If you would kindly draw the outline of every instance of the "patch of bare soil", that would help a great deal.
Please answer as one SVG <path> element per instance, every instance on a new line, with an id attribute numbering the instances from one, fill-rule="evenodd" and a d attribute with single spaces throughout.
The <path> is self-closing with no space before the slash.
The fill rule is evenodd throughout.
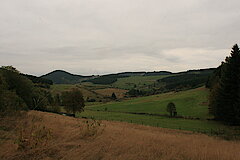
<path id="1" fill-rule="evenodd" d="M 165 160 L 240 160 L 240 142 L 234 141 L 227 141 L 199 134 L 194 134 L 190 132 L 158 128 L 126 123 L 88 120 L 69 117 L 48 113 L 34 111 L 30 111 L 20 120 L 15 121 L 16 125 L 14 130 L 0 129 L 0 159 L 13 160 L 17 159 L 21 160 L 36 159 L 45 159 L 50 160 L 54 159 L 73 160 L 121 160 L 156 160 L 160 159 Z"/>

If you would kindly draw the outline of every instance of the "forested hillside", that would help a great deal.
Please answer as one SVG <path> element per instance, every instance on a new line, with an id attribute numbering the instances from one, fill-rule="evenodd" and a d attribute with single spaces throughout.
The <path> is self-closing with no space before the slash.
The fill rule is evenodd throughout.
<path id="1" fill-rule="evenodd" d="M 61 70 L 56 70 L 40 77 L 43 78 L 48 79 L 53 81 L 53 83 L 58 84 L 74 84 L 79 83 L 83 80 L 91 78 L 93 76 L 84 76 L 72 74 L 68 72 Z"/>

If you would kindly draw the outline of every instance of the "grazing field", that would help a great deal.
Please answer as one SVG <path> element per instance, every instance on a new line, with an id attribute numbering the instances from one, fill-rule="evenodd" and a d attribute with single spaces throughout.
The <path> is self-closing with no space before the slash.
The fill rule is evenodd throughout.
<path id="1" fill-rule="evenodd" d="M 219 123 L 214 121 L 200 120 L 196 120 L 177 118 L 171 118 L 159 116 L 154 116 L 144 115 L 132 114 L 116 112 L 96 111 L 86 110 L 85 111 L 77 115 L 79 117 L 83 117 L 101 120 L 118 121 L 132 123 L 145 125 L 157 127 L 174 129 L 185 130 L 204 133 L 209 134 L 215 134 L 210 132 L 225 132 L 229 130 L 230 128 Z"/>
<path id="2" fill-rule="evenodd" d="M 130 89 L 135 88 L 135 86 L 138 88 L 144 88 L 148 86 L 146 85 L 150 85 L 153 84 L 159 79 L 170 76 L 172 75 L 160 75 L 158 76 L 132 76 L 124 78 L 118 78 L 118 80 L 111 85 L 114 87 L 124 89 Z"/>
<path id="3" fill-rule="evenodd" d="M 89 82 L 83 82 L 82 81 L 81 86 L 89 90 L 103 89 L 108 88 L 111 86 L 109 85 L 96 84 Z"/>
<path id="4" fill-rule="evenodd" d="M 128 90 L 119 89 L 115 88 L 104 88 L 106 89 L 102 89 L 94 90 L 95 92 L 101 95 L 111 97 L 113 92 L 114 94 L 115 92 L 116 97 L 119 98 L 123 98 Z"/>
<path id="5" fill-rule="evenodd" d="M 51 85 L 51 92 L 54 94 L 61 93 L 61 92 L 69 90 L 76 87 L 76 85 L 70 84 L 53 84 L 55 85 Z"/>
<path id="6" fill-rule="evenodd" d="M 186 130 L 200 132 L 210 134 L 216 131 L 228 132 L 232 132 L 232 128 L 226 126 L 218 122 L 211 120 L 207 120 L 212 118 L 208 113 L 207 98 L 209 91 L 203 87 L 199 88 L 186 91 L 165 93 L 163 94 L 137 98 L 123 101 L 119 102 L 112 102 L 94 105 L 88 106 L 85 107 L 85 111 L 77 115 L 79 117 L 85 117 L 95 119 L 117 121 L 123 121 L 133 123 L 153 126 L 166 128 Z M 169 102 L 174 102 L 176 106 L 179 118 L 169 118 L 166 109 L 166 107 Z"/>
<path id="7" fill-rule="evenodd" d="M 62 93 L 60 92 L 71 90 L 72 88 L 76 88 L 80 89 L 83 95 L 85 100 L 89 98 L 91 99 L 95 99 L 97 101 L 104 101 L 104 99 L 103 95 L 97 93 L 91 90 L 86 88 L 86 87 L 82 85 L 66 84 L 55 84 L 51 86 L 51 93 L 52 91 L 53 95 L 58 94 Z"/>
<path id="8" fill-rule="evenodd" d="M 217 138 L 185 131 L 167 129 L 119 122 L 99 121 L 81 119 L 63 116 L 55 114 L 33 111 L 29 111 L 27 115 L 19 120 L 11 120 L 11 127 L 6 130 L 0 129 L 0 159 L 9 160 L 47 159 L 50 160 L 100 160 L 156 160 L 160 159 L 163 160 L 240 160 L 240 155 L 239 149 L 240 147 L 240 141 L 228 141 Z M 9 125 L 2 119 L 0 125 Z M 15 130 L 12 126 L 18 126 Z"/>
<path id="9" fill-rule="evenodd" d="M 209 91 L 203 87 L 200 88 L 178 92 L 172 92 L 156 95 L 144 97 L 136 98 L 129 100 L 118 102 L 113 102 L 87 107 L 86 109 L 105 111 L 107 108 L 107 111 L 122 112 L 143 113 L 156 114 L 160 114 L 164 115 L 168 114 L 166 110 L 166 107 L 169 102 L 171 102 L 175 103 L 177 110 L 178 115 L 203 119 L 211 118 L 210 117 L 208 113 L 207 99 L 209 92 Z"/>

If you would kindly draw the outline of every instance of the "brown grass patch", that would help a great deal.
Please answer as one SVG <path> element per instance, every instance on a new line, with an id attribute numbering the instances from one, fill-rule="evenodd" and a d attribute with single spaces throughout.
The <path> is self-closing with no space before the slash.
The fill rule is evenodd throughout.
<path id="1" fill-rule="evenodd" d="M 111 97 L 112 93 L 116 93 L 114 94 L 118 97 L 116 98 L 123 98 L 128 90 L 113 88 L 105 88 L 107 89 L 102 89 L 94 90 L 95 92 L 104 96 L 106 96 Z"/>
<path id="2" fill-rule="evenodd" d="M 194 134 L 191 132 L 158 128 L 133 124 L 123 123 L 117 122 L 99 121 L 79 119 L 53 114 L 34 111 L 30 111 L 25 119 L 28 121 L 30 125 L 26 125 L 26 130 L 31 129 L 32 124 L 44 127 L 51 130 L 51 137 L 46 144 L 43 143 L 34 148 L 23 151 L 17 149 L 17 144 L 14 144 L 14 138 L 10 137 L 6 140 L 2 140 L 0 146 L 0 159 L 41 159 L 90 160 L 104 159 L 105 160 L 124 160 L 128 159 L 133 160 L 204 160 L 240 160 L 240 141 L 228 141 L 200 134 Z M 33 121 L 31 117 L 35 117 Z"/>

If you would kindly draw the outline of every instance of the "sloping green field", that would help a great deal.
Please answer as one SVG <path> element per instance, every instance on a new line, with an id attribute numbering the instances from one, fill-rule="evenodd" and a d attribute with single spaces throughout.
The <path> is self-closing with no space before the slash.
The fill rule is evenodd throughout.
<path id="1" fill-rule="evenodd" d="M 158 116 L 152 116 L 144 115 L 130 114 L 114 112 L 97 111 L 85 110 L 85 111 L 77 115 L 79 117 L 83 117 L 96 119 L 100 120 L 119 121 L 124 122 L 133 123 L 151 126 L 158 127 L 174 129 L 178 129 L 192 131 L 205 133 L 209 134 L 213 131 L 224 130 L 228 130 L 229 128 L 220 123 L 216 122 L 217 121 L 197 120 L 186 119 L 174 118 L 170 118 Z"/>
<path id="2" fill-rule="evenodd" d="M 96 110 L 101 111 L 103 111 L 108 110 L 106 111 L 123 112 L 143 113 L 158 114 L 163 114 L 161 115 L 167 114 L 166 107 L 169 102 L 171 102 L 175 103 L 177 109 L 178 115 L 189 117 L 199 118 L 204 119 L 209 118 L 207 102 L 208 90 L 204 88 L 196 88 L 198 89 L 194 89 L 186 91 L 165 93 L 163 94 L 144 97 L 137 98 L 120 102 L 114 102 L 105 104 L 97 105 L 86 107 L 86 109 Z"/>
<path id="3" fill-rule="evenodd" d="M 173 92 L 150 96 L 137 98 L 123 101 L 121 102 L 112 102 L 108 103 L 89 106 L 85 106 L 85 111 L 76 116 L 82 117 L 91 118 L 102 120 L 121 121 L 140 124 L 173 129 L 180 129 L 192 131 L 196 131 L 206 133 L 211 133 L 212 131 L 227 130 L 230 128 L 216 121 L 206 120 L 211 117 L 208 113 L 207 99 L 209 91 L 203 87 L 200 88 L 178 92 Z M 179 115 L 186 117 L 184 118 L 171 118 L 167 117 L 166 107 L 169 102 L 175 102 L 178 114 Z M 159 115 L 139 114 L 140 113 L 160 114 Z M 190 119 L 192 118 L 200 118 L 198 119 Z"/>
<path id="4" fill-rule="evenodd" d="M 97 101 L 102 100 L 105 98 L 102 95 L 98 94 L 97 93 L 85 88 L 85 86 L 76 84 L 55 84 L 51 86 L 51 91 L 53 95 L 60 94 L 65 91 L 72 90 L 70 89 L 76 88 L 80 89 L 84 97 L 84 99 L 87 99 L 87 97 L 92 98 L 93 98 Z"/>
<path id="5" fill-rule="evenodd" d="M 147 85 L 154 84 L 157 80 L 165 77 L 169 76 L 171 75 L 160 75 L 158 76 L 132 76 L 124 78 L 118 78 L 118 80 L 111 85 L 114 87 L 115 87 L 123 89 L 130 89 L 134 88 L 135 84 L 138 88 L 143 87 Z"/>

